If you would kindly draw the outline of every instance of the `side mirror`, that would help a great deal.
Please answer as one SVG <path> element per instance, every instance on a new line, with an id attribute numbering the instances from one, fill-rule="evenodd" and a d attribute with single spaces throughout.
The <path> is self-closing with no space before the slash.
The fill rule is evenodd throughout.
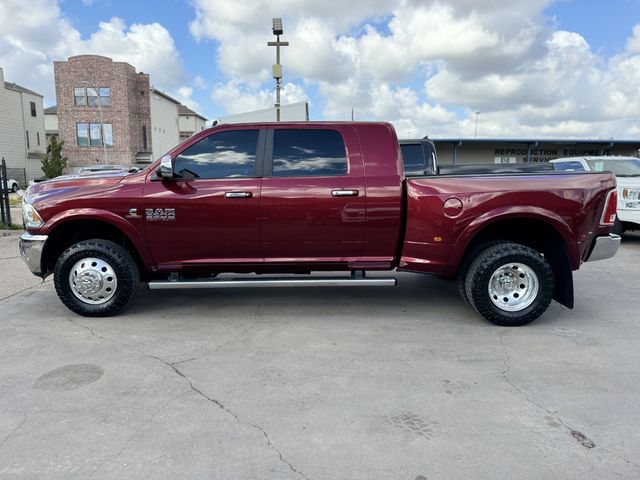
<path id="1" fill-rule="evenodd" d="M 170 179 L 174 177 L 173 168 L 173 161 L 170 155 L 166 155 L 161 158 L 161 162 L 159 167 L 156 172 L 157 176 L 163 179 Z"/>

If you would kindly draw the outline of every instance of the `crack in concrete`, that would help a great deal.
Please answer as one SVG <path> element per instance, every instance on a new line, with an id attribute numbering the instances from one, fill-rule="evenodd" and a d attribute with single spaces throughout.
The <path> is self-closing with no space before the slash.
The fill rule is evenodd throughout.
<path id="1" fill-rule="evenodd" d="M 226 345 L 240 338 L 256 325 L 261 316 L 258 310 L 256 314 L 256 320 L 248 327 L 244 329 L 239 336 L 220 345 L 215 349 L 200 356 L 178 362 L 169 362 L 157 356 L 148 354 L 134 348 L 126 343 L 99 335 L 90 327 L 80 323 L 68 316 L 65 317 L 70 323 L 80 328 L 87 330 L 92 337 L 102 340 L 122 345 L 135 352 L 148 358 L 151 358 L 172 369 L 174 373 L 186 380 L 189 383 L 190 389 L 234 418 L 237 423 L 245 425 L 261 432 L 265 439 L 268 447 L 276 453 L 280 461 L 286 465 L 292 472 L 305 479 L 310 480 L 310 478 L 303 472 L 295 467 L 290 461 L 285 458 L 280 450 L 275 446 L 268 433 L 263 427 L 245 420 L 240 417 L 221 402 L 214 398 L 210 397 L 194 385 L 192 380 L 176 367 L 178 364 L 197 359 L 219 350 Z M 102 466 L 92 474 L 92 476 L 96 474 L 102 467 Z M 122 450 L 126 449 L 127 443 Z"/>
<path id="2" fill-rule="evenodd" d="M 628 464 L 636 466 L 635 464 L 622 456 L 611 451 L 599 445 L 585 435 L 581 432 L 573 428 L 569 425 L 559 416 L 543 405 L 533 400 L 524 389 L 516 385 L 513 381 L 509 379 L 508 374 L 511 369 L 511 357 L 504 339 L 506 332 L 500 335 L 500 342 L 503 348 L 504 356 L 503 362 L 504 368 L 501 373 L 504 380 L 516 391 L 526 398 L 525 400 L 539 409 L 545 412 L 553 418 L 566 429 L 571 436 L 587 450 L 585 457 L 592 467 L 591 471 L 595 468 L 587 455 L 588 451 L 596 447 L 616 458 Z M 582 474 L 589 473 L 584 471 Z"/>
<path id="3" fill-rule="evenodd" d="M 105 466 L 110 462 L 116 461 L 128 447 L 130 443 L 134 440 L 143 429 L 147 425 L 151 423 L 159 413 L 175 400 L 189 392 L 191 390 L 186 390 L 171 398 L 158 408 L 134 430 L 122 447 L 117 453 L 101 463 L 98 467 L 88 478 L 89 480 L 102 471 Z"/>
<path id="4" fill-rule="evenodd" d="M 1 304 L 8 300 L 21 294 L 35 289 L 42 286 L 44 283 L 44 279 L 42 282 L 30 287 L 28 287 L 17 292 L 8 295 L 4 297 L 0 298 L 0 304 Z"/>
<path id="5" fill-rule="evenodd" d="M 0 443 L 0 447 L 4 446 L 13 435 L 21 429 L 26 422 L 28 418 L 28 414 L 21 412 L 21 414 L 23 417 L 21 421 Z"/>
<path id="6" fill-rule="evenodd" d="M 147 356 L 156 360 L 171 368 L 176 374 L 184 379 L 188 382 L 191 389 L 209 402 L 213 404 L 233 417 L 237 423 L 245 425 L 261 432 L 265 439 L 268 447 L 274 451 L 278 456 L 280 461 L 284 463 L 294 473 L 307 480 L 311 480 L 307 475 L 295 467 L 290 461 L 285 458 L 280 450 L 275 446 L 268 433 L 264 428 L 258 425 L 242 419 L 239 415 L 230 409 L 220 401 L 207 395 L 201 390 L 193 384 L 193 381 L 173 364 L 165 361 L 159 357 L 151 355 Z"/>

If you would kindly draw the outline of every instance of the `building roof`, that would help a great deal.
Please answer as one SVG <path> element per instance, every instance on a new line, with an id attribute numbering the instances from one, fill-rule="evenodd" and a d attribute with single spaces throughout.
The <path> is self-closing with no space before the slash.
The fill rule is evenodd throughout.
<path id="1" fill-rule="evenodd" d="M 44 113 L 47 114 L 57 114 L 57 105 L 53 105 L 44 109 Z"/>
<path id="2" fill-rule="evenodd" d="M 11 90 L 21 93 L 25 93 L 37 96 L 43 98 L 43 95 L 40 94 L 30 90 L 15 83 L 5 82 L 5 88 Z"/>
<path id="3" fill-rule="evenodd" d="M 192 115 L 200 118 L 203 120 L 207 121 L 207 118 L 206 118 L 182 104 L 180 104 L 178 108 L 179 114 L 180 115 Z"/>
<path id="4" fill-rule="evenodd" d="M 150 89 L 152 94 L 156 94 L 178 105 L 182 104 L 177 100 L 171 97 L 165 93 L 153 87 Z"/>
<path id="5" fill-rule="evenodd" d="M 627 140 L 607 139 L 576 139 L 548 138 L 434 138 L 426 136 L 423 138 L 432 140 L 433 142 L 446 143 L 508 143 L 531 144 L 539 143 L 550 144 L 632 144 L 640 144 L 640 140 Z"/>

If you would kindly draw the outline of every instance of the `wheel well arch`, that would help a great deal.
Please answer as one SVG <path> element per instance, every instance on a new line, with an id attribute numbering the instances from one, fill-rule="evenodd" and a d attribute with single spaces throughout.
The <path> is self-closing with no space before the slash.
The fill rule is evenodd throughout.
<path id="1" fill-rule="evenodd" d="M 99 239 L 110 240 L 122 246 L 129 252 L 139 268 L 141 278 L 147 278 L 148 271 L 134 243 L 126 233 L 116 226 L 105 221 L 90 219 L 76 219 L 66 221 L 56 226 L 49 234 L 43 251 L 42 270 L 45 276 L 53 272 L 57 260 L 64 251 L 72 245 L 81 241 L 91 239 Z"/>
<path id="2" fill-rule="evenodd" d="M 523 217 L 517 217 L 498 220 L 480 229 L 467 244 L 461 257 L 459 265 L 463 263 L 462 260 L 471 252 L 476 251 L 478 246 L 491 241 L 500 240 L 509 241 L 527 246 L 541 252 L 551 265 L 556 279 L 556 285 L 554 295 L 554 299 L 569 308 L 573 308 L 574 303 L 573 292 L 573 281 L 571 259 L 565 238 L 557 228 L 548 222 L 537 218 Z"/>

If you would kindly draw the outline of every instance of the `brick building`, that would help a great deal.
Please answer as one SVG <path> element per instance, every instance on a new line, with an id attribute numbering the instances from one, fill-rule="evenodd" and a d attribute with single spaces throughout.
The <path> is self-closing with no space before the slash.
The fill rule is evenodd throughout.
<path id="1" fill-rule="evenodd" d="M 131 164 L 140 161 L 149 161 L 152 157 L 152 147 L 150 93 L 149 75 L 136 72 L 134 67 L 124 62 L 115 62 L 106 57 L 94 55 L 71 56 L 67 61 L 54 61 L 54 71 L 56 90 L 58 130 L 60 139 L 65 141 L 64 153 L 69 159 L 69 166 L 72 171 L 84 165 L 107 164 Z"/>

